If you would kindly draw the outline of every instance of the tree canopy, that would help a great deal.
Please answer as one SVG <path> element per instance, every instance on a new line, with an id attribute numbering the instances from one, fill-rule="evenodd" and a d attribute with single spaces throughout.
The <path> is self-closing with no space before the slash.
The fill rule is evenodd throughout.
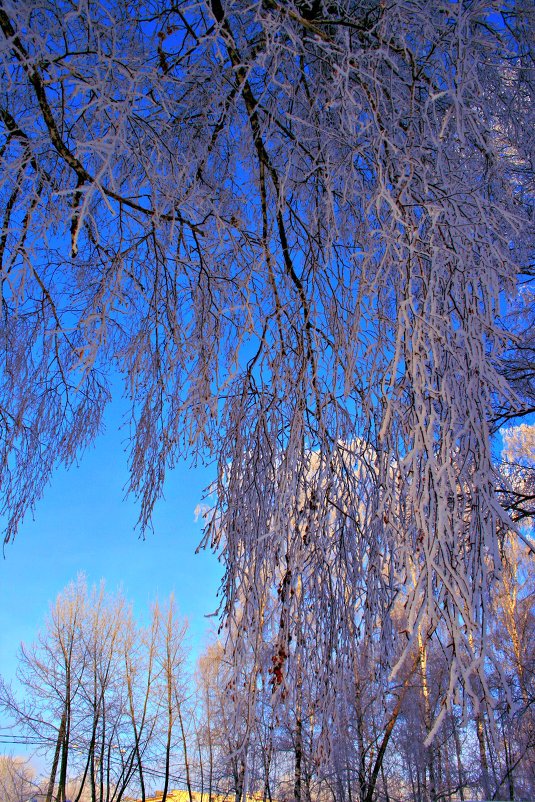
<path id="1" fill-rule="evenodd" d="M 66 0 L 1 1 L 0 178 L 3 366 L 0 391 L 2 508 L 10 541 L 26 512 L 39 499 L 57 462 L 70 463 L 99 432 L 112 374 L 122 373 L 131 406 L 130 490 L 140 499 L 140 524 L 147 527 L 167 471 L 186 453 L 216 460 L 217 479 L 204 542 L 221 550 L 226 565 L 224 608 L 238 658 L 260 637 L 273 641 L 273 691 L 282 693 L 290 654 L 307 634 L 317 646 L 315 668 L 329 677 L 336 654 L 349 654 L 360 636 L 373 645 L 382 672 L 406 665 L 419 633 L 439 635 L 450 664 L 449 694 L 457 687 L 480 698 L 489 584 L 501 570 L 500 535 L 511 526 L 492 459 L 491 434 L 500 423 L 533 410 L 531 248 L 533 95 L 530 3 L 471 0 L 319 0 L 294 2 L 225 0 L 77 2 Z M 404 619 L 405 647 L 394 645 L 395 615 Z"/>

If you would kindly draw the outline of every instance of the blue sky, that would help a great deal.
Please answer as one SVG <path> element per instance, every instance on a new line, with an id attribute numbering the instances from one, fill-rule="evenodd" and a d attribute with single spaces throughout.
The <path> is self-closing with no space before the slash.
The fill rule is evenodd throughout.
<path id="1" fill-rule="evenodd" d="M 164 500 L 159 501 L 154 518 L 154 532 L 148 532 L 144 541 L 135 529 L 138 511 L 134 497 L 126 500 L 124 489 L 128 475 L 124 440 L 127 429 L 119 430 L 124 406 L 120 400 L 111 405 L 106 416 L 106 430 L 82 457 L 79 466 L 68 470 L 58 469 L 33 517 L 27 517 L 13 544 L 8 545 L 0 562 L 0 672 L 7 680 L 15 677 L 17 649 L 21 641 L 32 643 L 43 622 L 49 605 L 63 588 L 82 571 L 91 585 L 105 579 L 107 590 L 114 591 L 121 587 L 126 598 L 133 603 L 136 618 L 144 620 L 154 599 L 164 600 L 174 591 L 179 611 L 189 619 L 192 660 L 196 659 L 218 619 L 205 617 L 217 608 L 217 591 L 222 570 L 216 558 L 210 553 L 194 554 L 202 535 L 201 521 L 195 521 L 195 508 L 202 500 L 203 490 L 214 476 L 214 468 L 192 468 L 185 462 L 168 475 Z"/>

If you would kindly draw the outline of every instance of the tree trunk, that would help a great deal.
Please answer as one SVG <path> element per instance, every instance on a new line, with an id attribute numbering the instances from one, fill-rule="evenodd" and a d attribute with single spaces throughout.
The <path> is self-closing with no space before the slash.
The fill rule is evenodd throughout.
<path id="1" fill-rule="evenodd" d="M 187 743 L 180 703 L 177 698 L 177 709 L 180 727 L 183 746 L 187 788 L 188 792 L 189 802 L 193 802 L 193 796 L 191 784 Z"/>
<path id="2" fill-rule="evenodd" d="M 67 710 L 66 712 L 66 706 L 63 711 L 57 738 L 55 751 L 51 771 L 46 798 L 46 802 L 52 802 L 53 798 L 53 794 L 58 763 L 64 739 L 66 724 Z"/>
<path id="3" fill-rule="evenodd" d="M 464 802 L 464 778 L 462 762 L 460 739 L 456 721 L 452 713 L 451 717 L 453 734 L 455 746 L 457 767 L 460 802 Z"/>
<path id="4" fill-rule="evenodd" d="M 297 717 L 295 735 L 295 745 L 294 749 L 295 753 L 294 782 L 294 796 L 295 802 L 301 802 L 302 798 L 302 723 L 300 718 Z"/>
<path id="5" fill-rule="evenodd" d="M 273 748 L 273 728 L 270 724 L 269 731 L 268 742 L 261 751 L 264 771 L 263 797 L 262 802 L 272 802 L 269 774 L 270 770 Z"/>
<path id="6" fill-rule="evenodd" d="M 235 802 L 242 802 L 242 798 L 244 786 L 245 772 L 245 762 L 243 758 L 238 761 L 236 761 L 236 765 L 234 774 L 235 784 Z"/>
<path id="7" fill-rule="evenodd" d="M 209 802 L 212 802 L 213 784 L 213 748 L 211 727 L 210 720 L 209 704 L 207 708 L 208 720 L 208 735 L 209 757 Z"/>
<path id="8" fill-rule="evenodd" d="M 90 746 L 90 754 L 91 758 L 90 763 L 90 778 L 91 798 L 91 802 L 97 802 L 96 797 L 96 791 L 95 768 L 95 741 L 94 738 Z"/>
<path id="9" fill-rule="evenodd" d="M 369 782 L 366 786 L 366 793 L 362 802 L 373 802 L 374 798 L 376 784 L 389 741 L 401 710 L 402 704 L 409 686 L 409 683 L 418 665 L 418 657 L 413 663 L 405 679 L 401 688 L 395 705 L 387 723 L 384 732 L 374 763 Z"/>
<path id="10" fill-rule="evenodd" d="M 424 720 L 427 736 L 431 729 L 431 705 L 429 688 L 427 674 L 427 646 L 422 636 L 421 629 L 418 628 L 418 637 L 419 659 L 422 681 L 422 691 L 424 706 Z M 426 757 L 427 771 L 429 778 L 429 782 L 426 795 L 430 802 L 436 802 L 436 774 L 435 767 L 434 750 L 432 746 L 428 746 L 425 753 Z"/>
<path id="11" fill-rule="evenodd" d="M 481 768 L 481 781 L 485 800 L 490 800 L 492 795 L 491 795 L 489 771 L 486 747 L 485 739 L 484 724 L 482 715 L 479 712 L 476 717 L 476 728 L 480 754 Z"/>
<path id="12" fill-rule="evenodd" d="M 150 667 L 149 670 L 149 677 L 147 685 L 147 692 L 145 696 L 142 718 L 139 729 L 137 724 L 135 711 L 132 674 L 128 661 L 128 656 L 125 654 L 125 671 L 129 703 L 130 715 L 134 737 L 134 747 L 135 757 L 137 765 L 141 792 L 141 802 L 145 802 L 146 795 L 143 769 L 140 750 L 140 743 L 141 729 L 143 728 L 145 719 L 150 687 Z M 152 664 L 152 653 L 151 655 L 151 666 Z"/>
<path id="13" fill-rule="evenodd" d="M 198 745 L 199 761 L 200 787 L 200 802 L 203 802 L 204 794 L 204 771 L 202 755 L 202 750 L 200 740 L 198 733 L 197 734 Z"/>
<path id="14" fill-rule="evenodd" d="M 505 763 L 508 786 L 509 800 L 514 800 L 514 788 L 513 767 L 511 761 L 510 749 L 508 746 L 508 740 L 503 722 L 502 723 L 502 729 L 504 748 Z"/>
<path id="15" fill-rule="evenodd" d="M 162 797 L 162 802 L 166 802 L 169 785 L 170 763 L 171 744 L 173 723 L 173 719 L 172 714 L 173 712 L 171 707 L 169 707 L 168 712 L 169 717 L 168 722 L 166 742 L 165 761 L 165 770 L 164 787 Z"/>

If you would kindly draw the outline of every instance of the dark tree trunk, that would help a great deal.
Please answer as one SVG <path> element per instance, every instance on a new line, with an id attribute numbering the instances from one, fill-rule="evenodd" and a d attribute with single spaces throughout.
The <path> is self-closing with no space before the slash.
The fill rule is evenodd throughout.
<path id="1" fill-rule="evenodd" d="M 55 751 L 53 760 L 46 798 L 46 802 L 52 802 L 56 775 L 60 754 L 63 745 L 65 733 L 66 725 L 67 711 L 65 706 L 63 712 L 57 738 Z"/>

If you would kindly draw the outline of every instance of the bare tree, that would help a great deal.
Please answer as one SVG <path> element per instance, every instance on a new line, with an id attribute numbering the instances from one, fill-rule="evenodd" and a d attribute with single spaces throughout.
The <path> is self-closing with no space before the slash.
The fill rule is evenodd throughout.
<path id="1" fill-rule="evenodd" d="M 0 704 L 7 713 L 17 731 L 29 735 L 48 753 L 52 754 L 50 773 L 47 782 L 46 800 L 64 801 L 68 770 L 69 755 L 79 733 L 79 710 L 86 665 L 85 655 L 81 642 L 81 630 L 87 614 L 87 589 L 83 579 L 79 578 L 78 582 L 70 584 L 51 607 L 45 626 L 34 644 L 28 647 L 21 645 L 18 669 L 18 681 L 25 691 L 25 696 L 20 700 L 5 683 L 0 685 Z"/>
<path id="2" fill-rule="evenodd" d="M 184 641 L 187 630 L 187 622 L 178 618 L 174 597 L 171 596 L 166 607 L 162 611 L 157 604 L 153 612 L 154 620 L 158 621 L 159 631 L 156 654 L 159 678 L 160 707 L 158 716 L 160 720 L 160 728 L 163 744 L 161 761 L 163 766 L 163 783 L 162 802 L 166 802 L 169 791 L 173 757 L 181 751 L 183 756 L 183 763 L 190 802 L 192 798 L 192 793 L 188 749 L 185 724 L 185 706 L 187 695 L 187 687 L 184 664 L 186 659 Z"/>
<path id="3" fill-rule="evenodd" d="M 24 759 L 1 754 L 0 759 L 0 798 L 6 802 L 25 802 L 33 796 L 40 792 L 40 788 L 35 778 L 35 771 L 29 763 Z"/>
<path id="4" fill-rule="evenodd" d="M 128 709 L 133 738 L 132 760 L 135 766 L 142 802 L 146 800 L 145 769 L 145 758 L 156 729 L 159 710 L 159 696 L 154 689 L 158 678 L 158 670 L 156 664 L 156 655 L 159 637 L 160 617 L 156 608 L 149 628 L 140 634 L 138 628 L 130 615 L 128 619 L 123 641 L 124 655 L 124 673 L 128 702 Z M 123 784 L 124 788 L 128 783 L 129 776 L 126 772 Z"/>
<path id="5" fill-rule="evenodd" d="M 171 749 L 177 750 L 176 723 L 181 723 L 181 741 L 187 765 L 184 652 L 185 623 L 177 616 L 171 599 L 164 621 L 157 606 L 148 633 L 137 628 L 123 596 L 106 593 L 104 586 L 88 589 L 82 577 L 59 595 L 35 644 L 21 649 L 18 676 L 23 696 L 0 682 L 0 705 L 17 733 L 27 735 L 49 762 L 45 799 L 51 802 L 66 802 L 68 789 L 73 802 L 119 802 L 127 792 L 140 792 L 145 797 L 145 774 L 163 765 L 168 786 L 171 775 Z"/>

